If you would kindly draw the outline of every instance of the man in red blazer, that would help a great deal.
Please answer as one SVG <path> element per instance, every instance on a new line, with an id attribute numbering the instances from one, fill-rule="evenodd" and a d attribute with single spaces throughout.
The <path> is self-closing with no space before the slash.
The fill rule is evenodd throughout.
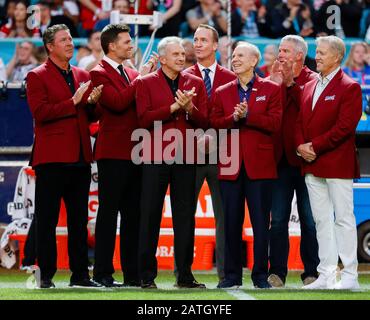
<path id="1" fill-rule="evenodd" d="M 272 186 L 273 181 L 277 176 L 272 134 L 280 129 L 282 110 L 280 88 L 277 84 L 265 79 L 259 78 L 254 71 L 260 59 L 260 53 L 257 47 L 246 42 L 241 42 L 234 50 L 232 60 L 232 67 L 238 79 L 218 88 L 212 101 L 211 125 L 218 129 L 239 129 L 227 134 L 227 144 L 221 142 L 220 149 L 232 146 L 232 140 L 239 141 L 237 148 L 231 148 L 231 160 L 237 163 L 236 170 L 227 174 L 224 172 L 227 165 L 220 157 L 219 175 L 223 205 L 225 216 L 225 278 L 217 287 L 222 288 L 230 288 L 242 286 L 242 261 L 241 257 L 242 237 L 242 229 L 245 210 L 244 205 L 247 200 L 254 238 L 254 264 L 252 274 L 252 280 L 256 288 L 270 288 L 268 281 L 268 255 L 269 233 Z M 222 149 L 219 156 L 222 157 Z"/>
<path id="2" fill-rule="evenodd" d="M 99 207 L 97 216 L 95 238 L 95 253 L 94 280 L 106 287 L 117 287 L 122 286 L 112 276 L 114 272 L 113 259 L 116 235 L 118 210 L 120 214 L 120 253 L 121 265 L 124 277 L 124 286 L 140 286 L 138 271 L 138 255 L 141 179 L 141 167 L 134 164 L 131 160 L 131 152 L 134 144 L 131 140 L 131 134 L 138 126 L 135 103 L 136 79 L 139 73 L 132 69 L 123 66 L 123 62 L 132 57 L 133 47 L 128 26 L 112 24 L 104 28 L 101 35 L 101 44 L 105 55 L 100 64 L 90 72 L 91 78 L 95 86 L 104 85 L 100 102 L 100 113 L 99 130 L 95 146 L 94 158 L 97 162 L 99 177 Z M 149 63 L 151 68 L 156 66 L 156 62 L 153 58 Z M 143 70 L 150 71 L 147 65 Z"/>
<path id="3" fill-rule="evenodd" d="M 304 285 L 311 283 L 318 277 L 317 267 L 319 263 L 315 224 L 312 215 L 307 188 L 304 177 L 301 173 L 301 159 L 296 155 L 295 136 L 295 127 L 300 108 L 299 94 L 305 83 L 315 79 L 317 75 L 306 67 L 304 63 L 307 52 L 307 45 L 302 37 L 295 35 L 287 35 L 280 41 L 278 60 L 274 63 L 270 79 L 281 85 L 283 101 L 283 113 L 281 130 L 277 132 L 274 138 L 274 144 L 278 167 L 278 179 L 274 181 L 272 201 L 270 236 L 270 249 L 269 254 L 270 264 L 268 281 L 274 287 L 284 287 L 288 270 L 289 240 L 289 225 L 293 196 L 296 194 L 301 233 L 300 251 L 305 270 L 301 276 Z"/>
<path id="4" fill-rule="evenodd" d="M 158 43 L 158 51 L 161 68 L 153 73 L 145 76 L 138 80 L 136 99 L 139 124 L 150 132 L 150 141 L 143 140 L 143 157 L 144 163 L 143 167 L 141 221 L 139 249 L 139 264 L 142 288 L 156 288 L 155 279 L 157 275 L 157 266 L 156 255 L 164 197 L 169 183 L 174 233 L 175 261 L 177 269 L 177 276 L 176 286 L 183 288 L 205 288 L 204 284 L 200 284 L 195 280 L 191 270 L 194 252 L 195 200 L 195 169 L 194 158 L 189 160 L 189 156 L 194 156 L 194 148 L 186 146 L 189 140 L 186 136 L 187 130 L 193 130 L 197 128 L 206 128 L 208 122 L 207 115 L 207 96 L 205 87 L 202 80 L 182 71 L 185 63 L 185 52 L 179 37 L 165 37 Z M 170 152 L 166 152 L 171 145 L 176 147 Z M 176 132 L 176 136 L 171 135 Z"/>
<path id="5" fill-rule="evenodd" d="M 317 44 L 316 55 L 317 69 L 320 73 L 319 79 L 307 83 L 302 93 L 301 104 L 301 110 L 297 124 L 296 139 L 297 151 L 303 159 L 303 169 L 309 194 L 312 211 L 316 226 L 320 263 L 317 269 L 320 274 L 318 279 L 309 285 L 302 287 L 306 289 L 359 289 L 357 266 L 357 239 L 356 224 L 353 209 L 353 178 L 359 178 L 359 166 L 355 144 L 355 131 L 362 114 L 362 95 L 360 85 L 341 71 L 340 66 L 345 54 L 345 45 L 340 38 L 333 36 L 317 38 Z M 336 284 L 336 272 L 339 256 L 344 266 L 341 272 L 341 281 Z"/>
<path id="6" fill-rule="evenodd" d="M 236 75 L 232 72 L 218 64 L 216 60 L 216 53 L 218 46 L 218 42 L 219 36 L 217 30 L 211 26 L 201 24 L 194 33 L 193 43 L 197 62 L 194 66 L 189 67 L 184 71 L 201 78 L 204 82 L 206 87 L 208 98 L 208 116 L 211 112 L 211 106 L 210 101 L 217 88 L 236 79 Z M 196 202 L 205 179 L 206 179 L 212 196 L 212 204 L 215 218 L 216 230 L 216 262 L 218 277 L 220 281 L 224 279 L 224 219 L 219 182 L 217 176 L 218 171 L 217 164 L 210 164 L 208 153 L 206 159 L 206 164 L 197 164 L 196 169 L 196 181 L 195 198 Z M 212 139 L 212 136 L 208 135 L 203 139 Z"/>
<path id="7" fill-rule="evenodd" d="M 90 77 L 86 71 L 69 65 L 69 61 L 73 55 L 73 42 L 68 28 L 64 25 L 56 25 L 47 29 L 43 36 L 43 41 L 49 57 L 45 63 L 28 73 L 27 80 L 27 98 L 35 123 L 35 138 L 31 160 L 32 165 L 36 173 L 36 184 L 35 205 L 37 236 L 37 261 L 41 271 L 41 288 L 49 288 L 54 287 L 52 279 L 56 271 L 56 229 L 59 214 L 61 198 L 65 201 L 68 218 L 68 233 L 69 263 L 72 274 L 69 286 L 97 287 L 96 283 L 90 280 L 88 270 L 87 226 L 88 218 L 88 199 L 91 176 L 90 167 L 92 156 L 89 132 L 89 109 L 93 108 L 100 96 L 102 87 L 94 88 L 90 95 Z"/>

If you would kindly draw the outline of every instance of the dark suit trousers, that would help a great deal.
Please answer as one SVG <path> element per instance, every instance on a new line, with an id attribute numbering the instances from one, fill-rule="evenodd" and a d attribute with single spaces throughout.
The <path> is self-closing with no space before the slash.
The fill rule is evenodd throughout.
<path id="1" fill-rule="evenodd" d="M 35 167 L 36 175 L 35 206 L 36 228 L 37 259 L 41 272 L 42 279 L 51 279 L 54 275 L 57 269 L 56 228 L 58 222 L 61 200 L 63 197 L 65 204 L 67 213 L 68 235 L 68 245 L 69 263 L 72 274 L 71 280 L 76 281 L 88 277 L 88 257 L 87 234 L 88 210 L 88 201 L 91 176 L 91 170 L 89 165 L 82 166 L 76 166 L 52 163 Z"/>
<path id="2" fill-rule="evenodd" d="M 120 252 L 122 269 L 125 281 L 138 281 L 138 252 L 140 209 L 141 181 L 141 167 L 134 164 L 129 160 L 119 160 L 107 159 L 97 161 L 98 167 L 99 207 L 97 216 L 95 240 L 95 256 L 94 279 L 100 280 L 104 277 L 111 277 L 114 272 L 113 259 L 115 244 L 118 212 L 120 212 Z"/>
<path id="3" fill-rule="evenodd" d="M 215 164 L 207 164 L 203 165 L 197 165 L 196 168 L 196 204 L 201 189 L 205 179 L 209 187 L 212 199 L 212 204 L 215 218 L 216 230 L 216 263 L 217 271 L 219 279 L 223 279 L 225 275 L 224 274 L 224 249 L 225 245 L 224 224 L 224 215 L 221 196 L 219 180 L 218 179 L 218 166 Z"/>
<path id="4" fill-rule="evenodd" d="M 170 184 L 170 191 L 174 237 L 175 261 L 177 268 L 177 281 L 182 283 L 190 282 L 194 280 L 191 270 L 193 261 L 194 247 L 195 213 L 194 205 L 195 201 L 195 165 L 181 164 L 143 164 L 143 181 L 141 205 L 141 221 L 139 254 L 140 276 L 142 281 L 146 282 L 155 280 L 157 273 L 157 265 L 156 254 L 163 208 L 163 204 L 168 184 Z"/>
<path id="5" fill-rule="evenodd" d="M 248 208 L 254 235 L 254 263 L 252 273 L 252 281 L 257 282 L 263 280 L 267 280 L 268 274 L 268 256 L 269 234 L 270 215 L 272 196 L 272 180 L 267 179 L 259 180 L 254 180 L 248 179 L 243 163 L 238 178 L 234 181 L 220 181 L 221 192 L 225 216 L 225 279 L 242 282 L 242 260 L 241 256 L 242 244 L 242 233 L 245 211 L 245 200 L 247 200 Z"/>

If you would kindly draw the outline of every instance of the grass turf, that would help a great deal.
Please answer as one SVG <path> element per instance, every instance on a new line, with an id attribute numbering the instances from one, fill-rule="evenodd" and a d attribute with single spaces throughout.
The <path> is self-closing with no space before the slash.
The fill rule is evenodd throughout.
<path id="1" fill-rule="evenodd" d="M 241 299 L 272 300 L 370 300 L 370 274 L 361 274 L 359 278 L 362 289 L 354 292 L 348 291 L 308 291 L 300 290 L 301 284 L 299 272 L 290 272 L 287 280 L 286 289 L 262 290 L 257 290 L 252 288 L 249 271 L 244 272 L 244 285 L 242 289 L 238 290 L 228 291 L 216 289 L 217 281 L 217 275 L 213 272 L 195 272 L 196 279 L 206 284 L 208 289 L 204 290 L 175 289 L 173 286 L 174 282 L 174 277 L 171 271 L 161 271 L 156 280 L 159 290 L 126 289 L 122 288 L 118 289 L 82 289 L 68 288 L 69 277 L 70 273 L 60 270 L 54 278 L 57 289 L 45 290 L 27 289 L 26 284 L 31 274 L 15 270 L 8 270 L 0 269 L 0 300 L 230 300 Z M 117 275 L 116 280 L 122 281 L 121 277 Z"/>

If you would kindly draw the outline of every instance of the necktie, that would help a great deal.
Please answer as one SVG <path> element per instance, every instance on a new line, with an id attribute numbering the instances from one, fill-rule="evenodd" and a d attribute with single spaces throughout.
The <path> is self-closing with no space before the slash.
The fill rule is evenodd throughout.
<path id="1" fill-rule="evenodd" d="M 130 81 L 128 77 L 123 68 L 123 65 L 120 65 L 117 67 L 121 75 L 126 81 L 129 85 L 130 83 Z"/>
<path id="2" fill-rule="evenodd" d="M 211 80 L 209 76 L 209 74 L 211 70 L 207 68 L 203 69 L 203 70 L 205 74 L 204 81 L 208 97 L 208 99 L 211 95 L 212 86 L 211 85 Z"/>

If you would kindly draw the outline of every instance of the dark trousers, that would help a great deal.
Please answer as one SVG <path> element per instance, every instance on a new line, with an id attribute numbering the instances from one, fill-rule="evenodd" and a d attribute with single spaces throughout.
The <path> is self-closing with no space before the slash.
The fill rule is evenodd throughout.
<path id="1" fill-rule="evenodd" d="M 242 231 L 245 213 L 245 200 L 247 200 L 248 208 L 254 236 L 254 263 L 252 273 L 252 280 L 254 283 L 262 280 L 267 280 L 268 274 L 268 258 L 269 230 L 271 203 L 271 192 L 272 180 L 268 179 L 260 180 L 252 180 L 248 178 L 243 164 L 238 177 L 236 181 L 228 181 L 224 180 L 220 181 L 221 192 L 225 216 L 225 279 L 242 283 L 242 259 L 241 255 L 242 245 Z"/>
<path id="2" fill-rule="evenodd" d="M 140 277 L 142 281 L 146 282 L 153 281 L 157 275 L 157 265 L 156 254 L 162 215 L 163 204 L 168 184 L 170 184 L 170 197 L 174 235 L 175 262 L 177 267 L 177 281 L 183 283 L 190 282 L 194 280 L 191 270 L 193 261 L 194 247 L 195 213 L 194 205 L 195 201 L 195 165 L 181 164 L 144 164 L 143 169 L 141 209 L 141 221 L 139 249 L 139 259 Z"/>
<path id="3" fill-rule="evenodd" d="M 141 176 L 141 167 L 134 164 L 129 160 L 119 160 L 107 159 L 97 161 L 98 171 L 99 206 L 96 223 L 95 240 L 95 254 L 94 279 L 101 280 L 102 278 L 111 277 L 114 272 L 113 259 L 116 236 L 118 211 L 120 213 L 120 253 L 122 269 L 125 281 L 138 281 L 138 252 L 139 232 L 140 210 Z"/>
<path id="4" fill-rule="evenodd" d="M 203 165 L 196 165 L 196 189 L 195 194 L 196 198 L 195 200 L 197 205 L 197 200 L 205 179 L 207 181 L 210 191 L 212 199 L 212 204 L 215 218 L 216 230 L 216 264 L 218 276 L 221 281 L 225 277 L 224 270 L 224 257 L 225 239 L 224 228 L 224 215 L 221 196 L 220 186 L 218 178 L 218 166 L 214 164 L 207 164 Z"/>
<path id="5" fill-rule="evenodd" d="M 36 228 L 37 259 L 41 272 L 41 279 L 51 279 L 54 275 L 57 269 L 56 228 L 58 222 L 61 200 L 63 197 L 65 203 L 67 214 L 68 236 L 68 245 L 69 263 L 72 274 L 71 281 L 77 281 L 88 277 L 88 251 L 87 238 L 88 204 L 89 190 L 91 178 L 91 171 L 89 165 L 83 166 L 76 166 L 60 164 L 48 164 L 35 167 L 36 175 L 35 206 Z"/>
<path id="6" fill-rule="evenodd" d="M 288 270 L 287 266 L 288 262 L 289 248 L 289 234 L 288 227 L 291 211 L 291 207 L 294 191 L 296 191 L 298 212 L 300 221 L 301 231 L 301 236 L 300 253 L 305 268 L 304 272 L 301 276 L 302 280 L 310 276 L 318 277 L 317 268 L 319 263 L 318 248 L 315 225 L 311 210 L 308 193 L 304 177 L 301 175 L 300 168 L 292 166 L 288 165 L 279 166 L 278 171 L 278 180 L 274 180 L 272 203 L 272 219 L 270 233 L 270 267 L 269 274 L 276 274 L 285 282 Z"/>
<path id="7" fill-rule="evenodd" d="M 37 257 L 36 250 L 36 219 L 34 218 L 31 223 L 27 236 L 24 248 L 24 257 L 22 261 L 22 265 L 24 266 L 28 266 L 35 265 L 36 261 L 36 255 Z"/>

